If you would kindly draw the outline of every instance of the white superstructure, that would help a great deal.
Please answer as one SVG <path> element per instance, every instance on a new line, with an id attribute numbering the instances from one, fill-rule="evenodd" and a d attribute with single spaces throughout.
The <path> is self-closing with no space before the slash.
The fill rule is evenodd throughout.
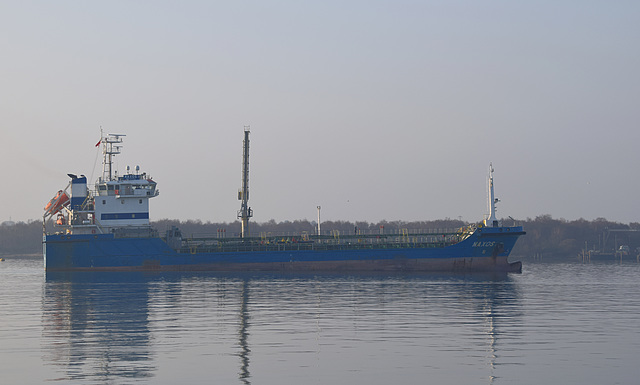
<path id="1" fill-rule="evenodd" d="M 62 193 L 66 194 L 70 188 L 70 196 L 67 202 L 52 210 L 45 208 L 44 221 L 56 215 L 55 226 L 61 227 L 68 233 L 105 233 L 149 228 L 149 199 L 158 196 L 159 192 L 156 187 L 156 183 L 145 173 L 140 173 L 138 165 L 133 173 L 128 166 L 125 175 L 119 176 L 113 169 L 113 156 L 120 154 L 123 134 L 110 134 L 101 138 L 97 145 L 103 145 L 103 171 L 102 175 L 95 184 L 95 190 L 90 191 L 87 186 L 87 178 L 83 175 L 79 176 L 68 174 L 72 180 Z"/>

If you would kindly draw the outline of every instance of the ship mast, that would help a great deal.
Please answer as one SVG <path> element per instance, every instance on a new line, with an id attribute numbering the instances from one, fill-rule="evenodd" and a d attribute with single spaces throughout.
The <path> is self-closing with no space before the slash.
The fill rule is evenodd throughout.
<path id="1" fill-rule="evenodd" d="M 112 171 L 113 156 L 119 154 L 122 146 L 114 145 L 122 143 L 124 134 L 108 134 L 107 136 L 102 138 L 101 141 L 103 145 L 103 170 L 102 181 L 109 181 L 113 180 L 113 169 Z"/>
<path id="2" fill-rule="evenodd" d="M 496 198 L 494 193 L 493 174 L 494 170 L 490 162 L 489 171 L 488 189 L 489 189 L 488 195 L 489 217 L 485 221 L 485 225 L 491 227 L 498 227 L 499 225 L 498 221 L 496 217 L 496 205 L 500 200 Z"/>
<path id="3" fill-rule="evenodd" d="M 249 218 L 253 216 L 252 208 L 248 207 L 249 191 L 249 140 L 250 126 L 245 126 L 244 129 L 243 154 L 242 187 L 238 193 L 238 199 L 241 200 L 241 208 L 238 212 L 238 216 L 241 220 L 241 237 L 244 238 L 249 235 Z"/>

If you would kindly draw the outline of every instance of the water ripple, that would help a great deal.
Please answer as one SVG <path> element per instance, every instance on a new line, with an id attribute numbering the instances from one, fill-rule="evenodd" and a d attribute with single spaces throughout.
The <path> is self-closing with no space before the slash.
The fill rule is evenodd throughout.
<path id="1" fill-rule="evenodd" d="M 634 357 L 640 348 L 638 315 L 640 311 L 639 265 L 611 265 L 549 264 L 527 266 L 522 275 L 495 277 L 431 275 L 362 275 L 186 274 L 42 274 L 41 261 L 23 261 L 0 266 L 0 310 L 3 314 L 0 338 L 3 376 L 11 382 L 31 383 L 54 382 L 69 384 L 187 383 L 294 384 L 302 383 L 371 384 L 430 382 L 505 384 L 570 383 L 580 384 L 633 383 L 638 373 Z"/>

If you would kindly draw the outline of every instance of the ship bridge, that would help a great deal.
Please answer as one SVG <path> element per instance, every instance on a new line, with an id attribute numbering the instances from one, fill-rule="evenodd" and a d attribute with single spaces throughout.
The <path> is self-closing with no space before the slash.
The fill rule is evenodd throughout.
<path id="1" fill-rule="evenodd" d="M 155 197 L 160 193 L 156 188 L 156 182 L 147 177 L 146 173 L 142 174 L 127 174 L 111 181 L 101 181 L 97 182 L 95 188 L 96 188 L 97 196 L 113 196 L 128 197 L 132 196 L 137 197 Z"/>

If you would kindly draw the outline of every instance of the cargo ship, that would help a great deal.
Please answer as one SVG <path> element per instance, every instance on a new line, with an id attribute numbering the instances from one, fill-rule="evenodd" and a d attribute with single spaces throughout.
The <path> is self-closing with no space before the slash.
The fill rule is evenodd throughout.
<path id="1" fill-rule="evenodd" d="M 521 272 L 522 262 L 509 262 L 508 257 L 518 238 L 525 233 L 521 226 L 503 226 L 496 216 L 496 206 L 499 200 L 494 197 L 493 166 L 489 166 L 488 189 L 488 214 L 484 220 L 452 231 L 402 231 L 391 233 L 382 230 L 375 234 L 341 234 L 337 231 L 321 232 L 319 217 L 315 234 L 304 233 L 296 235 L 250 236 L 249 221 L 254 212 L 249 206 L 249 128 L 245 126 L 243 143 L 242 188 L 237 192 L 241 205 L 236 215 L 241 223 L 241 233 L 234 237 L 219 236 L 203 237 L 183 236 L 179 228 L 173 227 L 161 233 L 150 224 L 149 200 L 159 195 L 156 182 L 137 167 L 119 176 L 113 168 L 113 158 L 121 152 L 124 134 L 104 134 L 96 146 L 102 146 L 103 171 L 91 190 L 88 186 L 86 176 L 71 174 L 67 187 L 57 193 L 45 207 L 43 218 L 43 246 L 44 266 L 46 271 L 253 271 L 400 272 Z"/>

